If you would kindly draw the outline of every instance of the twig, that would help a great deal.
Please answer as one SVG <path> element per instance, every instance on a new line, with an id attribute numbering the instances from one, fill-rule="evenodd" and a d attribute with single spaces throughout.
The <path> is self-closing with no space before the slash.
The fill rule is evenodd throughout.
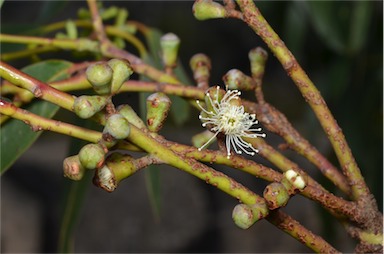
<path id="1" fill-rule="evenodd" d="M 102 138 L 102 134 L 103 133 L 87 129 L 63 122 L 45 118 L 23 109 L 21 109 L 6 101 L 0 98 L 0 113 L 22 121 L 31 126 L 33 131 L 37 131 L 46 130 L 55 132 L 81 139 L 94 143 L 97 143 Z"/>
<path id="2" fill-rule="evenodd" d="M 278 227 L 304 244 L 311 249 L 318 253 L 340 253 L 322 238 L 314 234 L 314 233 L 307 229 L 298 222 L 288 215 L 279 210 L 274 210 L 276 211 L 271 211 L 270 215 L 266 219 Z"/>
<path id="3" fill-rule="evenodd" d="M 264 41 L 272 51 L 295 83 L 302 94 L 313 110 L 320 122 L 334 149 L 345 176 L 348 178 L 354 199 L 358 199 L 366 197 L 370 195 L 369 189 L 367 187 L 355 160 L 342 132 L 337 123 L 319 92 L 292 54 L 285 45 L 284 43 L 274 31 L 258 10 L 253 1 L 245 0 L 236 0 L 244 16 L 243 19 Z"/>

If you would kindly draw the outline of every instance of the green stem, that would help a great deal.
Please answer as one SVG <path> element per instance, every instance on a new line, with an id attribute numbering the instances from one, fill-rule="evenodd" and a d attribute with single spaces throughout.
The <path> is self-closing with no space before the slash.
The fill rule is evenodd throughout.
<path id="1" fill-rule="evenodd" d="M 0 76 L 10 82 L 31 92 L 35 97 L 40 98 L 53 103 L 61 107 L 71 111 L 74 101 L 74 97 L 71 95 L 60 91 L 26 74 L 7 64 L 3 62 L 0 62 Z"/>
<path id="2" fill-rule="evenodd" d="M 246 160 L 243 156 L 232 156 L 228 160 L 226 153 L 227 152 L 207 150 L 199 151 L 194 147 L 187 146 L 171 142 L 167 142 L 170 149 L 178 153 L 185 154 L 185 156 L 190 157 L 203 162 L 213 163 L 225 165 L 235 169 L 237 169 L 255 176 L 270 182 L 280 182 L 283 175 L 270 168 L 262 165 L 250 160 Z M 337 214 L 345 216 L 354 220 L 360 220 L 355 216 L 357 207 L 355 203 L 347 201 L 330 193 L 324 189 L 315 187 L 320 185 L 314 185 L 314 179 L 300 194 L 309 198 L 319 203 L 326 209 Z M 304 178 L 308 179 L 307 174 Z"/>
<path id="3" fill-rule="evenodd" d="M 44 53 L 49 52 L 56 51 L 57 49 L 56 47 L 52 46 L 42 46 L 40 47 L 33 48 L 7 53 L 5 53 L 1 54 L 1 60 L 6 61 L 23 58 L 36 54 Z"/>
<path id="4" fill-rule="evenodd" d="M 0 34 L 0 42 L 7 43 L 31 44 L 33 44 L 49 46 L 67 50 L 85 51 L 98 52 L 99 50 L 98 42 L 83 38 L 77 39 L 60 39 L 46 38 L 30 36 L 11 35 L 7 34 Z"/>
<path id="5" fill-rule="evenodd" d="M 318 168 L 328 179 L 345 193 L 350 194 L 351 190 L 346 177 L 335 167 L 314 147 L 305 139 L 300 134 L 291 124 L 283 114 L 271 105 L 265 102 L 257 104 L 245 102 L 245 106 L 250 112 L 254 113 L 258 116 L 258 120 L 270 131 L 275 133 L 284 138 L 290 148 L 306 158 Z"/>
<path id="6" fill-rule="evenodd" d="M 261 37 L 271 50 L 297 86 L 300 91 L 313 110 L 320 122 L 334 149 L 344 174 L 348 179 L 352 190 L 352 194 L 355 200 L 371 195 L 365 183 L 364 179 L 341 130 L 326 104 L 319 92 L 292 54 L 261 14 L 253 1 L 245 0 L 237 0 L 244 16 L 244 21 Z"/>
<path id="7" fill-rule="evenodd" d="M 35 114 L 23 109 L 21 109 L 6 101 L 0 98 L 0 113 L 22 121 L 31 126 L 33 131 L 37 131 L 46 130 L 55 132 L 81 139 L 94 143 L 97 143 L 102 137 L 102 133 L 73 125 L 66 123 L 54 120 L 45 118 Z"/>
<path id="8" fill-rule="evenodd" d="M 153 154 L 164 162 L 170 165 L 183 170 L 188 173 L 197 177 L 216 187 L 229 195 L 238 199 L 243 203 L 252 205 L 258 203 L 265 204 L 264 199 L 251 191 L 228 176 L 192 159 L 176 153 L 167 148 L 165 145 L 157 141 L 153 138 L 136 127 L 131 124 L 131 130 L 128 138 L 130 141 L 149 153 Z"/>
<path id="9" fill-rule="evenodd" d="M 321 237 L 316 235 L 298 222 L 288 215 L 279 210 L 273 210 L 270 214 L 266 219 L 270 222 L 274 224 L 279 228 L 293 237 L 297 239 L 308 247 L 314 251 L 318 253 L 340 253 L 328 243 Z"/>

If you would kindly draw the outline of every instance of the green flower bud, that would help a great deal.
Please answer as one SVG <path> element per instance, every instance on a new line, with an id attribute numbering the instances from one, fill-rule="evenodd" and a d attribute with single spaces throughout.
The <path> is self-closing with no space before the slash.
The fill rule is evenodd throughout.
<path id="1" fill-rule="evenodd" d="M 272 210 L 286 205 L 290 197 L 290 196 L 287 190 L 283 184 L 278 182 L 274 182 L 270 184 L 264 189 L 263 195 L 265 199 L 269 209 Z"/>
<path id="2" fill-rule="evenodd" d="M 106 9 L 101 9 L 100 14 L 100 15 L 103 20 L 107 20 L 117 16 L 118 14 L 119 8 L 116 6 L 112 6 Z"/>
<path id="3" fill-rule="evenodd" d="M 294 170 L 290 169 L 291 170 L 287 170 L 284 174 L 284 177 L 282 181 L 282 183 L 288 191 L 292 193 L 293 192 L 296 190 L 302 191 L 306 186 L 306 183 L 303 177 Z"/>
<path id="4" fill-rule="evenodd" d="M 88 9 L 86 8 L 82 8 L 78 9 L 77 15 L 79 18 L 80 19 L 88 19 L 92 16 L 91 15 Z"/>
<path id="5" fill-rule="evenodd" d="M 91 65 L 87 68 L 86 73 L 87 80 L 90 82 L 95 91 L 99 94 L 110 94 L 111 90 L 111 82 L 113 75 L 113 71 L 109 65 L 103 62 L 99 62 Z"/>
<path id="6" fill-rule="evenodd" d="M 134 159 L 129 155 L 125 155 L 118 153 L 114 153 L 107 157 L 105 164 L 102 168 L 97 169 L 93 179 L 93 183 L 97 186 L 109 192 L 111 192 L 115 190 L 119 183 L 119 182 L 135 173 L 137 170 L 136 166 L 132 163 Z"/>
<path id="7" fill-rule="evenodd" d="M 71 21 L 73 20 L 68 20 L 66 23 L 66 29 L 67 35 L 69 39 L 76 39 L 78 38 L 78 34 L 77 29 L 75 22 Z"/>
<path id="8" fill-rule="evenodd" d="M 198 84 L 204 82 L 208 82 L 210 75 L 211 66 L 211 62 L 209 58 L 205 54 L 199 53 L 194 55 L 193 55 L 190 60 L 190 67 L 193 72 L 194 76 L 194 78 Z"/>
<path id="9" fill-rule="evenodd" d="M 178 51 L 180 43 L 180 39 L 175 34 L 171 33 L 167 33 L 161 37 L 160 42 L 161 47 L 162 51 L 162 60 L 165 66 L 170 68 L 174 68 L 176 65 Z"/>
<path id="10" fill-rule="evenodd" d="M 130 130 L 130 126 L 128 120 L 122 115 L 117 113 L 110 116 L 108 118 L 105 125 L 103 132 L 103 134 L 107 134 L 111 136 L 116 139 L 124 139 L 129 136 Z"/>
<path id="11" fill-rule="evenodd" d="M 204 145 L 208 147 L 208 146 L 216 140 L 216 138 L 212 139 L 210 143 L 208 144 L 206 144 L 215 134 L 212 132 L 208 130 L 206 130 L 202 132 L 193 136 L 192 138 L 192 142 L 193 146 L 198 147 L 198 148 L 203 146 Z"/>
<path id="12" fill-rule="evenodd" d="M 212 1 L 213 0 L 197 0 L 193 5 L 192 10 L 194 15 L 196 19 L 201 20 L 203 20 L 215 18 L 223 18 L 227 17 L 225 8 L 220 4 Z"/>
<path id="13" fill-rule="evenodd" d="M 232 217 L 234 221 L 237 226 L 243 229 L 247 229 L 251 226 L 257 221 L 267 216 L 269 212 L 268 208 L 267 208 L 266 204 L 261 204 L 249 205 L 243 204 L 239 204 L 235 206 L 235 207 L 232 214 Z"/>
<path id="14" fill-rule="evenodd" d="M 131 106 L 127 105 L 120 105 L 117 109 L 118 112 L 125 117 L 128 121 L 128 122 L 141 129 L 146 128 L 146 126 L 144 122 L 142 120 L 136 113 Z"/>
<path id="15" fill-rule="evenodd" d="M 253 78 L 257 79 L 261 79 L 264 74 L 266 61 L 268 57 L 268 55 L 267 51 L 266 51 L 260 47 L 258 47 L 256 48 L 251 50 L 248 55 L 250 61 L 251 67 L 251 71 Z"/>
<path id="16" fill-rule="evenodd" d="M 117 15 L 115 19 L 115 25 L 118 27 L 125 25 L 126 22 L 129 14 L 128 10 L 123 8 L 119 8 L 121 9 L 118 9 L 118 11 Z"/>
<path id="17" fill-rule="evenodd" d="M 130 63 L 126 60 L 122 59 L 110 59 L 112 60 L 108 61 L 108 65 L 112 68 L 113 72 L 113 75 L 111 85 L 111 92 L 112 94 L 116 94 L 119 90 L 124 82 L 128 79 L 133 72 L 133 68 L 132 70 Z"/>
<path id="18" fill-rule="evenodd" d="M 91 117 L 96 113 L 100 111 L 104 108 L 107 103 L 107 98 L 100 96 L 88 96 L 84 95 L 76 98 L 74 102 L 73 109 L 76 115 L 77 115 L 81 118 L 86 119 Z"/>
<path id="19" fill-rule="evenodd" d="M 147 97 L 146 101 L 147 107 L 147 114 L 146 116 L 148 129 L 153 132 L 158 132 L 162 127 L 165 120 L 167 116 L 171 105 L 171 101 L 169 97 L 163 93 L 155 93 Z"/>
<path id="20" fill-rule="evenodd" d="M 82 165 L 79 159 L 79 156 L 77 155 L 73 155 L 75 156 L 71 156 L 64 159 L 63 164 L 64 176 L 72 180 L 73 180 L 77 181 L 82 179 L 83 175 L 84 175 L 85 169 Z"/>
<path id="21" fill-rule="evenodd" d="M 231 69 L 223 76 L 223 80 L 228 89 L 233 90 L 252 90 L 255 88 L 255 84 L 252 79 L 252 78 L 246 75 L 242 72 L 239 70 L 235 69 Z"/>
<path id="22" fill-rule="evenodd" d="M 103 165 L 106 152 L 99 144 L 87 144 L 80 150 L 78 156 L 79 156 L 79 160 L 83 167 L 87 169 L 93 169 L 101 167 Z"/>

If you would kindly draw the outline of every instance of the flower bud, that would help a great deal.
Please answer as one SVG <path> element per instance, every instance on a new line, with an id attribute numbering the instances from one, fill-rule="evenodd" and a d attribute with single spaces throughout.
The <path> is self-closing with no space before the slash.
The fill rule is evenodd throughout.
<path id="1" fill-rule="evenodd" d="M 82 179 L 83 175 L 84 175 L 85 169 L 82 165 L 79 159 L 79 156 L 77 155 L 73 155 L 75 156 L 71 156 L 64 159 L 63 164 L 64 176 L 72 180 L 73 180 L 77 181 Z"/>
<path id="2" fill-rule="evenodd" d="M 111 6 L 106 9 L 102 8 L 100 11 L 100 15 L 103 20 L 107 20 L 112 18 L 115 17 L 117 16 L 115 15 L 118 15 L 119 8 L 116 6 Z"/>
<path id="3" fill-rule="evenodd" d="M 99 144 L 88 144 L 81 148 L 78 155 L 79 156 L 79 160 L 82 166 L 87 169 L 93 169 L 101 167 L 104 162 L 104 159 L 106 152 Z"/>
<path id="4" fill-rule="evenodd" d="M 112 68 L 113 72 L 113 75 L 111 85 L 111 92 L 112 94 L 116 94 L 119 90 L 124 82 L 130 77 L 133 72 L 133 68 L 132 70 L 130 63 L 126 60 L 122 59 L 110 59 L 112 60 L 108 61 L 108 65 Z"/>
<path id="5" fill-rule="evenodd" d="M 290 196 L 287 190 L 282 183 L 276 182 L 274 182 L 270 184 L 264 189 L 263 195 L 265 199 L 269 209 L 272 210 L 286 205 L 290 197 Z"/>
<path id="6" fill-rule="evenodd" d="M 306 183 L 303 177 L 295 171 L 291 169 L 289 170 L 287 170 L 284 174 L 284 178 L 282 181 L 282 182 L 285 186 L 285 187 L 288 191 L 293 188 L 294 190 L 298 190 L 302 191 L 306 186 Z M 284 179 L 288 180 L 288 185 L 287 183 Z M 289 186 L 290 185 L 292 186 Z"/>
<path id="7" fill-rule="evenodd" d="M 217 139 L 213 138 L 214 139 L 210 140 L 215 134 L 212 132 L 208 130 L 206 130 L 202 132 L 193 136 L 192 138 L 192 142 L 193 146 L 198 147 L 198 148 L 201 147 L 205 144 L 207 145 L 204 146 L 208 146 L 207 147 Z M 210 143 L 209 144 L 206 144 L 208 141 L 210 141 Z"/>
<path id="8" fill-rule="evenodd" d="M 202 82 L 208 83 L 209 77 L 210 77 L 211 63 L 210 59 L 204 54 L 200 53 L 192 56 L 190 60 L 190 67 L 193 72 L 194 76 L 194 78 L 196 81 L 198 85 L 200 88 L 199 84 L 204 83 Z"/>
<path id="9" fill-rule="evenodd" d="M 90 82 L 94 90 L 99 94 L 105 95 L 106 94 L 110 94 L 111 90 L 111 85 L 110 83 L 112 79 L 113 75 L 113 71 L 109 65 L 103 62 L 99 62 L 91 65 L 87 68 L 86 73 L 87 80 Z"/>
<path id="10" fill-rule="evenodd" d="M 171 101 L 169 97 L 163 93 L 158 92 L 158 93 L 151 94 L 147 99 L 146 101 L 147 109 L 147 114 L 146 116 L 148 129 L 153 132 L 158 132 L 162 127 L 165 120 L 167 116 L 171 105 Z"/>
<path id="11" fill-rule="evenodd" d="M 192 8 L 193 14 L 197 20 L 203 20 L 215 18 L 222 18 L 226 17 L 226 11 L 224 7 L 220 4 L 212 1 L 213 0 L 196 0 Z"/>
<path id="12" fill-rule="evenodd" d="M 200 101 L 198 100 L 195 102 L 203 109 L 206 109 L 200 112 L 199 119 L 204 119 L 202 118 L 208 117 L 208 115 L 205 111 L 205 110 L 209 112 L 215 112 L 214 107 L 217 107 L 217 105 L 211 105 L 214 103 L 218 104 L 221 100 L 223 97 L 225 93 L 219 86 L 215 86 L 217 87 L 210 87 L 205 93 L 205 98 L 204 96 L 205 102 L 205 106 L 204 108 L 200 105 Z M 203 122 L 202 125 L 204 128 L 207 124 Z"/>
<path id="13" fill-rule="evenodd" d="M 107 99 L 106 97 L 98 96 L 92 96 L 82 95 L 84 96 L 80 96 L 75 99 L 73 107 L 73 111 L 81 118 L 86 119 L 91 117 L 96 113 L 103 109 L 107 103 Z"/>
<path id="14" fill-rule="evenodd" d="M 113 114 L 109 116 L 106 122 L 103 132 L 103 134 L 107 134 L 111 136 L 116 139 L 124 139 L 129 136 L 130 130 L 130 126 L 128 120 L 122 115 L 118 113 L 117 114 Z"/>
<path id="15" fill-rule="evenodd" d="M 146 126 L 144 122 L 142 120 L 136 113 L 131 106 L 127 105 L 120 105 L 117 109 L 117 111 L 127 119 L 129 123 L 130 123 L 139 128 L 146 128 Z"/>
<path id="16" fill-rule="evenodd" d="M 252 90 L 256 87 L 251 77 L 248 76 L 239 70 L 235 69 L 231 69 L 223 76 L 223 80 L 228 89 L 233 90 Z"/>
<path id="17" fill-rule="evenodd" d="M 266 61 L 268 57 L 268 55 L 267 51 L 266 51 L 260 47 L 258 47 L 256 48 L 251 50 L 248 55 L 250 61 L 251 67 L 251 71 L 253 78 L 257 79 L 261 79 L 264 74 Z"/>
<path id="18" fill-rule="evenodd" d="M 267 216 L 269 212 L 268 208 L 267 208 L 266 204 L 259 204 L 251 205 L 241 204 L 237 204 L 233 210 L 232 217 L 234 221 L 237 226 L 243 229 L 247 229 L 251 226 L 257 221 Z"/>
<path id="19" fill-rule="evenodd" d="M 78 38 L 78 34 L 76 25 L 74 21 L 70 20 L 68 20 L 65 25 L 68 38 L 69 39 L 76 39 Z"/>
<path id="20" fill-rule="evenodd" d="M 132 163 L 133 159 L 130 155 L 126 155 L 118 153 L 114 153 L 107 157 L 105 164 L 102 168 L 97 169 L 93 179 L 93 183 L 97 186 L 109 192 L 111 192 L 115 190 L 119 183 L 119 182 L 135 173 L 137 170 L 136 166 Z"/>
<path id="21" fill-rule="evenodd" d="M 162 51 L 162 60 L 165 66 L 170 68 L 174 68 L 176 65 L 178 51 L 180 43 L 180 40 L 177 35 L 176 35 L 172 33 L 167 33 L 160 38 L 160 43 Z"/>

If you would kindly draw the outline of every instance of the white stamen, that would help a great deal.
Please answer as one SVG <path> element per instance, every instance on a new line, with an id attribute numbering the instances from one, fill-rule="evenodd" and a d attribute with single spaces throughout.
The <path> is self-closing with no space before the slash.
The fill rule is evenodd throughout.
<path id="1" fill-rule="evenodd" d="M 199 148 L 200 150 L 207 146 L 220 132 L 224 133 L 226 136 L 226 142 L 227 158 L 230 158 L 231 154 L 231 146 L 237 154 L 241 154 L 244 152 L 250 155 L 260 152 L 253 147 L 251 143 L 246 142 L 241 138 L 245 137 L 250 138 L 265 137 L 265 133 L 253 133 L 256 132 L 261 132 L 262 128 L 251 128 L 258 123 L 258 121 L 255 114 L 250 114 L 245 111 L 243 106 L 237 106 L 230 103 L 231 100 L 239 99 L 240 91 L 236 90 L 228 90 L 219 102 L 219 86 L 217 86 L 215 98 L 212 98 L 209 93 L 205 93 L 212 108 L 211 112 L 201 106 L 198 100 L 197 103 L 199 107 L 200 107 L 204 116 L 199 115 L 199 119 L 203 122 L 202 126 L 205 127 L 209 124 L 213 126 L 210 130 L 216 134 L 208 140 L 204 145 Z"/>

